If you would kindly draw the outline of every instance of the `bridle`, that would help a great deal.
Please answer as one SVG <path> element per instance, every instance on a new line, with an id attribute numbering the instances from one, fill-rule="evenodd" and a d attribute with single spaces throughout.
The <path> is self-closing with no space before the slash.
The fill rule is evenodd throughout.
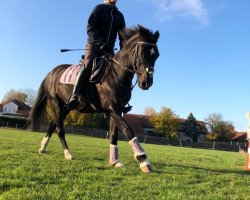
<path id="1" fill-rule="evenodd" d="M 122 67 L 127 71 L 131 73 L 136 74 L 138 78 L 137 81 L 143 77 L 143 76 L 148 75 L 152 75 L 154 71 L 154 67 L 151 66 L 146 63 L 143 62 L 139 60 L 138 53 L 139 49 L 139 45 L 142 44 L 152 46 L 158 47 L 157 46 L 156 44 L 140 41 L 136 43 L 136 45 L 132 52 L 133 58 L 133 62 L 132 69 L 127 66 L 122 65 L 122 64 L 113 58 L 112 59 L 113 61 Z M 138 74 L 138 67 L 142 64 L 143 64 L 147 66 L 146 69 L 146 73 L 145 73 L 141 75 Z M 123 47 L 123 48 L 120 52 L 124 49 L 124 48 L 129 42 Z"/>

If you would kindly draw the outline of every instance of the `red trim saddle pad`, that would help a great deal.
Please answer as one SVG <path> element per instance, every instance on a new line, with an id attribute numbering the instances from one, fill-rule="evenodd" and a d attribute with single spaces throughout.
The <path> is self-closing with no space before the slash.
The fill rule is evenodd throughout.
<path id="1" fill-rule="evenodd" d="M 63 73 L 60 79 L 60 83 L 67 84 L 72 84 L 74 85 L 76 81 L 77 77 L 78 74 L 80 69 L 80 65 L 79 64 L 75 64 L 71 66 L 66 69 Z"/>

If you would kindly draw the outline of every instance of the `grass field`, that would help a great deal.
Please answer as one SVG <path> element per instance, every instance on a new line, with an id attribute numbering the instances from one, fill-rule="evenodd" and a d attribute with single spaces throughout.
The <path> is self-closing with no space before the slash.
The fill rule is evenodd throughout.
<path id="1" fill-rule="evenodd" d="M 123 169 L 110 168 L 108 164 L 109 142 L 108 140 L 94 138 L 75 135 L 66 135 L 71 152 L 76 158 L 72 161 L 68 161 L 64 159 L 63 151 L 58 138 L 55 133 L 52 138 L 47 149 L 47 154 L 43 156 L 39 155 L 38 150 L 44 134 L 23 131 L 0 129 L 0 199 L 70 199 L 161 199 L 209 199 L 213 200 L 218 199 L 250 199 L 250 173 L 244 171 L 245 159 L 245 155 L 240 153 L 206 150 L 155 145 L 142 144 L 148 155 L 154 169 L 154 173 L 148 174 L 144 174 L 140 171 L 138 163 L 134 160 L 132 151 L 127 142 L 119 142 L 120 160 L 127 166 Z"/>

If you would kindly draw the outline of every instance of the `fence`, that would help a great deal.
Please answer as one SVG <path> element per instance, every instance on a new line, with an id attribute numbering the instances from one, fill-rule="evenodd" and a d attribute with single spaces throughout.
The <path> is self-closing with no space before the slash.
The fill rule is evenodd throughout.
<path id="1" fill-rule="evenodd" d="M 238 152 L 239 151 L 247 151 L 247 141 L 245 142 L 219 142 L 215 141 L 215 142 L 210 141 L 190 142 L 186 142 L 174 140 L 170 140 L 164 137 L 138 135 L 137 137 L 141 143 L 157 144 L 162 145 L 168 145 L 184 147 L 198 148 L 205 149 L 217 150 L 232 151 Z M 101 130 L 83 127 L 77 127 L 69 126 L 64 128 L 67 133 L 73 133 L 90 136 L 95 137 L 104 138 L 108 138 L 108 132 L 104 130 Z M 119 134 L 119 140 L 126 140 L 126 138 L 122 135 L 124 134 Z"/>
<path id="2" fill-rule="evenodd" d="M 188 147 L 206 149 L 216 150 L 233 151 L 237 152 L 240 151 L 247 151 L 247 141 L 245 142 L 216 142 L 208 141 L 190 142 L 186 142 L 174 140 L 170 140 L 164 137 L 137 135 L 138 138 L 141 143 L 155 144 L 162 145 L 169 145 L 183 147 Z M 108 138 L 108 131 L 84 127 L 66 126 L 65 129 L 66 133 L 71 133 L 101 138 Z M 10 128 L 23 129 L 27 129 L 18 124 L 9 122 L 0 122 L 0 127 Z M 119 134 L 119 140 L 128 140 L 122 135 L 124 134 Z M 46 128 L 44 126 L 41 131 L 45 132 Z"/>

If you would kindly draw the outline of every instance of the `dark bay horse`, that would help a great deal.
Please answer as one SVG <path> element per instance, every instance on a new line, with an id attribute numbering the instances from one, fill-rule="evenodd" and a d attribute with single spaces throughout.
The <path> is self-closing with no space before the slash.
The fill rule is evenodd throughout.
<path id="1" fill-rule="evenodd" d="M 135 74 L 138 80 L 138 84 L 141 89 L 148 90 L 153 83 L 153 75 L 155 62 L 159 55 L 158 49 L 156 44 L 159 37 L 159 31 L 154 33 L 139 25 L 133 28 L 124 30 L 122 34 L 122 48 L 118 53 L 113 56 L 104 73 L 102 83 L 98 84 L 93 84 L 89 83 L 85 91 L 82 91 L 81 100 L 81 107 L 78 111 L 85 113 L 101 112 L 106 114 L 109 118 L 110 152 L 109 165 L 116 167 L 124 167 L 118 158 L 118 149 L 117 145 L 118 139 L 118 130 L 119 128 L 129 141 L 129 143 L 133 150 L 135 159 L 139 161 L 142 172 L 151 172 L 152 170 L 146 154 L 135 136 L 134 132 L 126 123 L 122 117 L 122 114 L 126 105 L 129 101 L 131 97 L 132 87 L 132 80 Z M 65 158 L 69 160 L 73 159 L 65 139 L 64 120 L 69 112 L 65 106 L 72 93 L 73 85 L 61 84 L 59 80 L 62 74 L 70 65 L 63 64 L 56 67 L 45 77 L 39 88 L 38 95 L 29 117 L 30 126 L 33 131 L 38 131 L 41 124 L 47 119 L 47 106 L 49 106 L 53 114 L 53 119 L 50 123 L 46 135 L 42 141 L 39 153 L 44 154 L 52 133 L 56 130 L 62 144 L 64 151 Z"/>

